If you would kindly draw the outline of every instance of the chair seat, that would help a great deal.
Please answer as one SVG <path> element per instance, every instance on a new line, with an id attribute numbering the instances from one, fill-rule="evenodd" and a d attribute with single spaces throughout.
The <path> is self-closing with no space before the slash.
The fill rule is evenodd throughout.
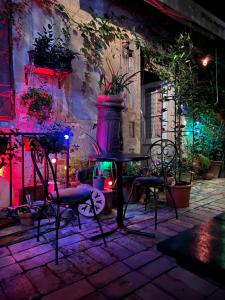
<path id="1" fill-rule="evenodd" d="M 61 204 L 76 204 L 84 202 L 90 199 L 90 190 L 87 189 L 83 187 L 70 187 L 72 188 L 67 188 L 59 189 L 59 193 L 60 201 Z M 52 195 L 54 200 L 57 200 L 57 197 L 56 192 L 53 192 Z"/>
<path id="2" fill-rule="evenodd" d="M 134 182 L 134 184 L 143 185 L 151 185 L 153 186 L 164 185 L 164 181 L 163 177 L 150 176 L 148 177 L 137 177 Z"/>

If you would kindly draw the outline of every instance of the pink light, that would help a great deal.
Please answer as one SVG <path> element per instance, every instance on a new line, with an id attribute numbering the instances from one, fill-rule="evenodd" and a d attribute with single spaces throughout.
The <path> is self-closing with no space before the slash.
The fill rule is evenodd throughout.
<path id="1" fill-rule="evenodd" d="M 52 158 L 51 160 L 52 164 L 55 164 L 57 160 L 56 158 Z"/>
<path id="2" fill-rule="evenodd" d="M 111 186 L 113 185 L 113 182 L 112 181 L 108 181 L 108 185 Z"/>

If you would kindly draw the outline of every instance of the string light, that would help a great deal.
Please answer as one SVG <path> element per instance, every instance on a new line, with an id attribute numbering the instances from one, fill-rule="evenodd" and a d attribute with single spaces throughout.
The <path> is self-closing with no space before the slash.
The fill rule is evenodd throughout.
<path id="1" fill-rule="evenodd" d="M 55 164 L 57 160 L 56 158 L 52 158 L 51 160 L 52 164 Z"/>
<path id="2" fill-rule="evenodd" d="M 65 134 L 64 137 L 67 141 L 69 139 L 69 135 L 67 134 Z"/>

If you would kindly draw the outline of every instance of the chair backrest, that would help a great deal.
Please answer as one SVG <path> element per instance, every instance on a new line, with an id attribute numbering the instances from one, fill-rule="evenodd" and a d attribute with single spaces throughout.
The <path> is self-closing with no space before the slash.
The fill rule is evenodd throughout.
<path id="1" fill-rule="evenodd" d="M 32 137 L 30 140 L 31 156 L 35 171 L 39 178 L 43 186 L 44 190 L 44 194 L 45 200 L 50 200 L 52 202 L 53 198 L 51 194 L 48 190 L 48 187 L 50 176 L 51 175 L 54 182 L 54 189 L 56 193 L 57 198 L 54 202 L 59 202 L 59 195 L 56 176 L 53 165 L 49 156 L 47 149 L 44 149 L 39 140 L 38 137 Z"/>
<path id="2" fill-rule="evenodd" d="M 148 153 L 150 156 L 150 167 L 149 165 L 152 174 L 154 175 L 163 177 L 167 183 L 167 177 L 170 175 L 175 176 L 176 174 L 176 167 L 177 155 L 178 153 L 177 148 L 174 142 L 170 140 L 166 139 L 160 139 L 153 143 L 150 147 Z"/>

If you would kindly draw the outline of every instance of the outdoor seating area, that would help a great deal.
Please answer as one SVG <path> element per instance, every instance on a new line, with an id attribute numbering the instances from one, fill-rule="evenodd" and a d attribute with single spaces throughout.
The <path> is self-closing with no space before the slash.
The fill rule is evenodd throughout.
<path id="1" fill-rule="evenodd" d="M 187 270 L 177 263 L 175 259 L 156 249 L 159 242 L 164 241 L 213 218 L 224 211 L 225 207 L 224 197 L 225 191 L 224 178 L 210 181 L 198 181 L 193 184 L 189 208 L 179 209 L 179 220 L 175 218 L 173 209 L 163 205 L 158 212 L 159 221 L 157 231 L 154 231 L 154 210 L 149 208 L 146 212 L 143 204 L 129 204 L 125 222 L 127 227 L 155 233 L 155 238 L 133 235 L 119 231 L 107 236 L 107 248 L 101 238 L 95 240 L 91 239 L 99 230 L 95 220 L 91 219 L 85 220 L 81 217 L 82 228 L 77 227 L 77 219 L 74 223 L 61 228 L 59 238 L 59 265 L 55 264 L 54 257 L 55 237 L 54 224 L 48 221 L 44 222 L 41 227 L 40 241 L 36 242 L 36 228 L 27 228 L 27 226 L 13 226 L 1 230 L 0 245 L 0 283 L 1 299 L 35 299 L 41 296 L 45 299 L 122 299 L 149 299 L 150 293 L 153 298 L 166 299 L 183 299 L 187 297 L 191 299 L 224 299 L 225 282 L 221 274 L 220 282 L 213 272 L 206 275 L 199 272 L 192 263 Z M 101 222 L 105 232 L 110 231 L 115 224 L 116 213 L 113 209 L 111 214 L 101 215 Z M 209 236 L 205 232 L 203 244 L 210 244 Z M 204 259 L 206 247 L 202 253 Z M 213 252 L 214 259 L 217 254 Z M 220 255 L 222 260 L 222 251 Z"/>
<path id="2" fill-rule="evenodd" d="M 34 300 L 81 299 L 167 300 L 203 299 L 216 300 L 225 299 L 225 195 L 225 18 L 221 13 L 222 5 L 200 0 L 135 0 L 2 0 L 0 4 L 0 294 L 0 300 Z"/>

